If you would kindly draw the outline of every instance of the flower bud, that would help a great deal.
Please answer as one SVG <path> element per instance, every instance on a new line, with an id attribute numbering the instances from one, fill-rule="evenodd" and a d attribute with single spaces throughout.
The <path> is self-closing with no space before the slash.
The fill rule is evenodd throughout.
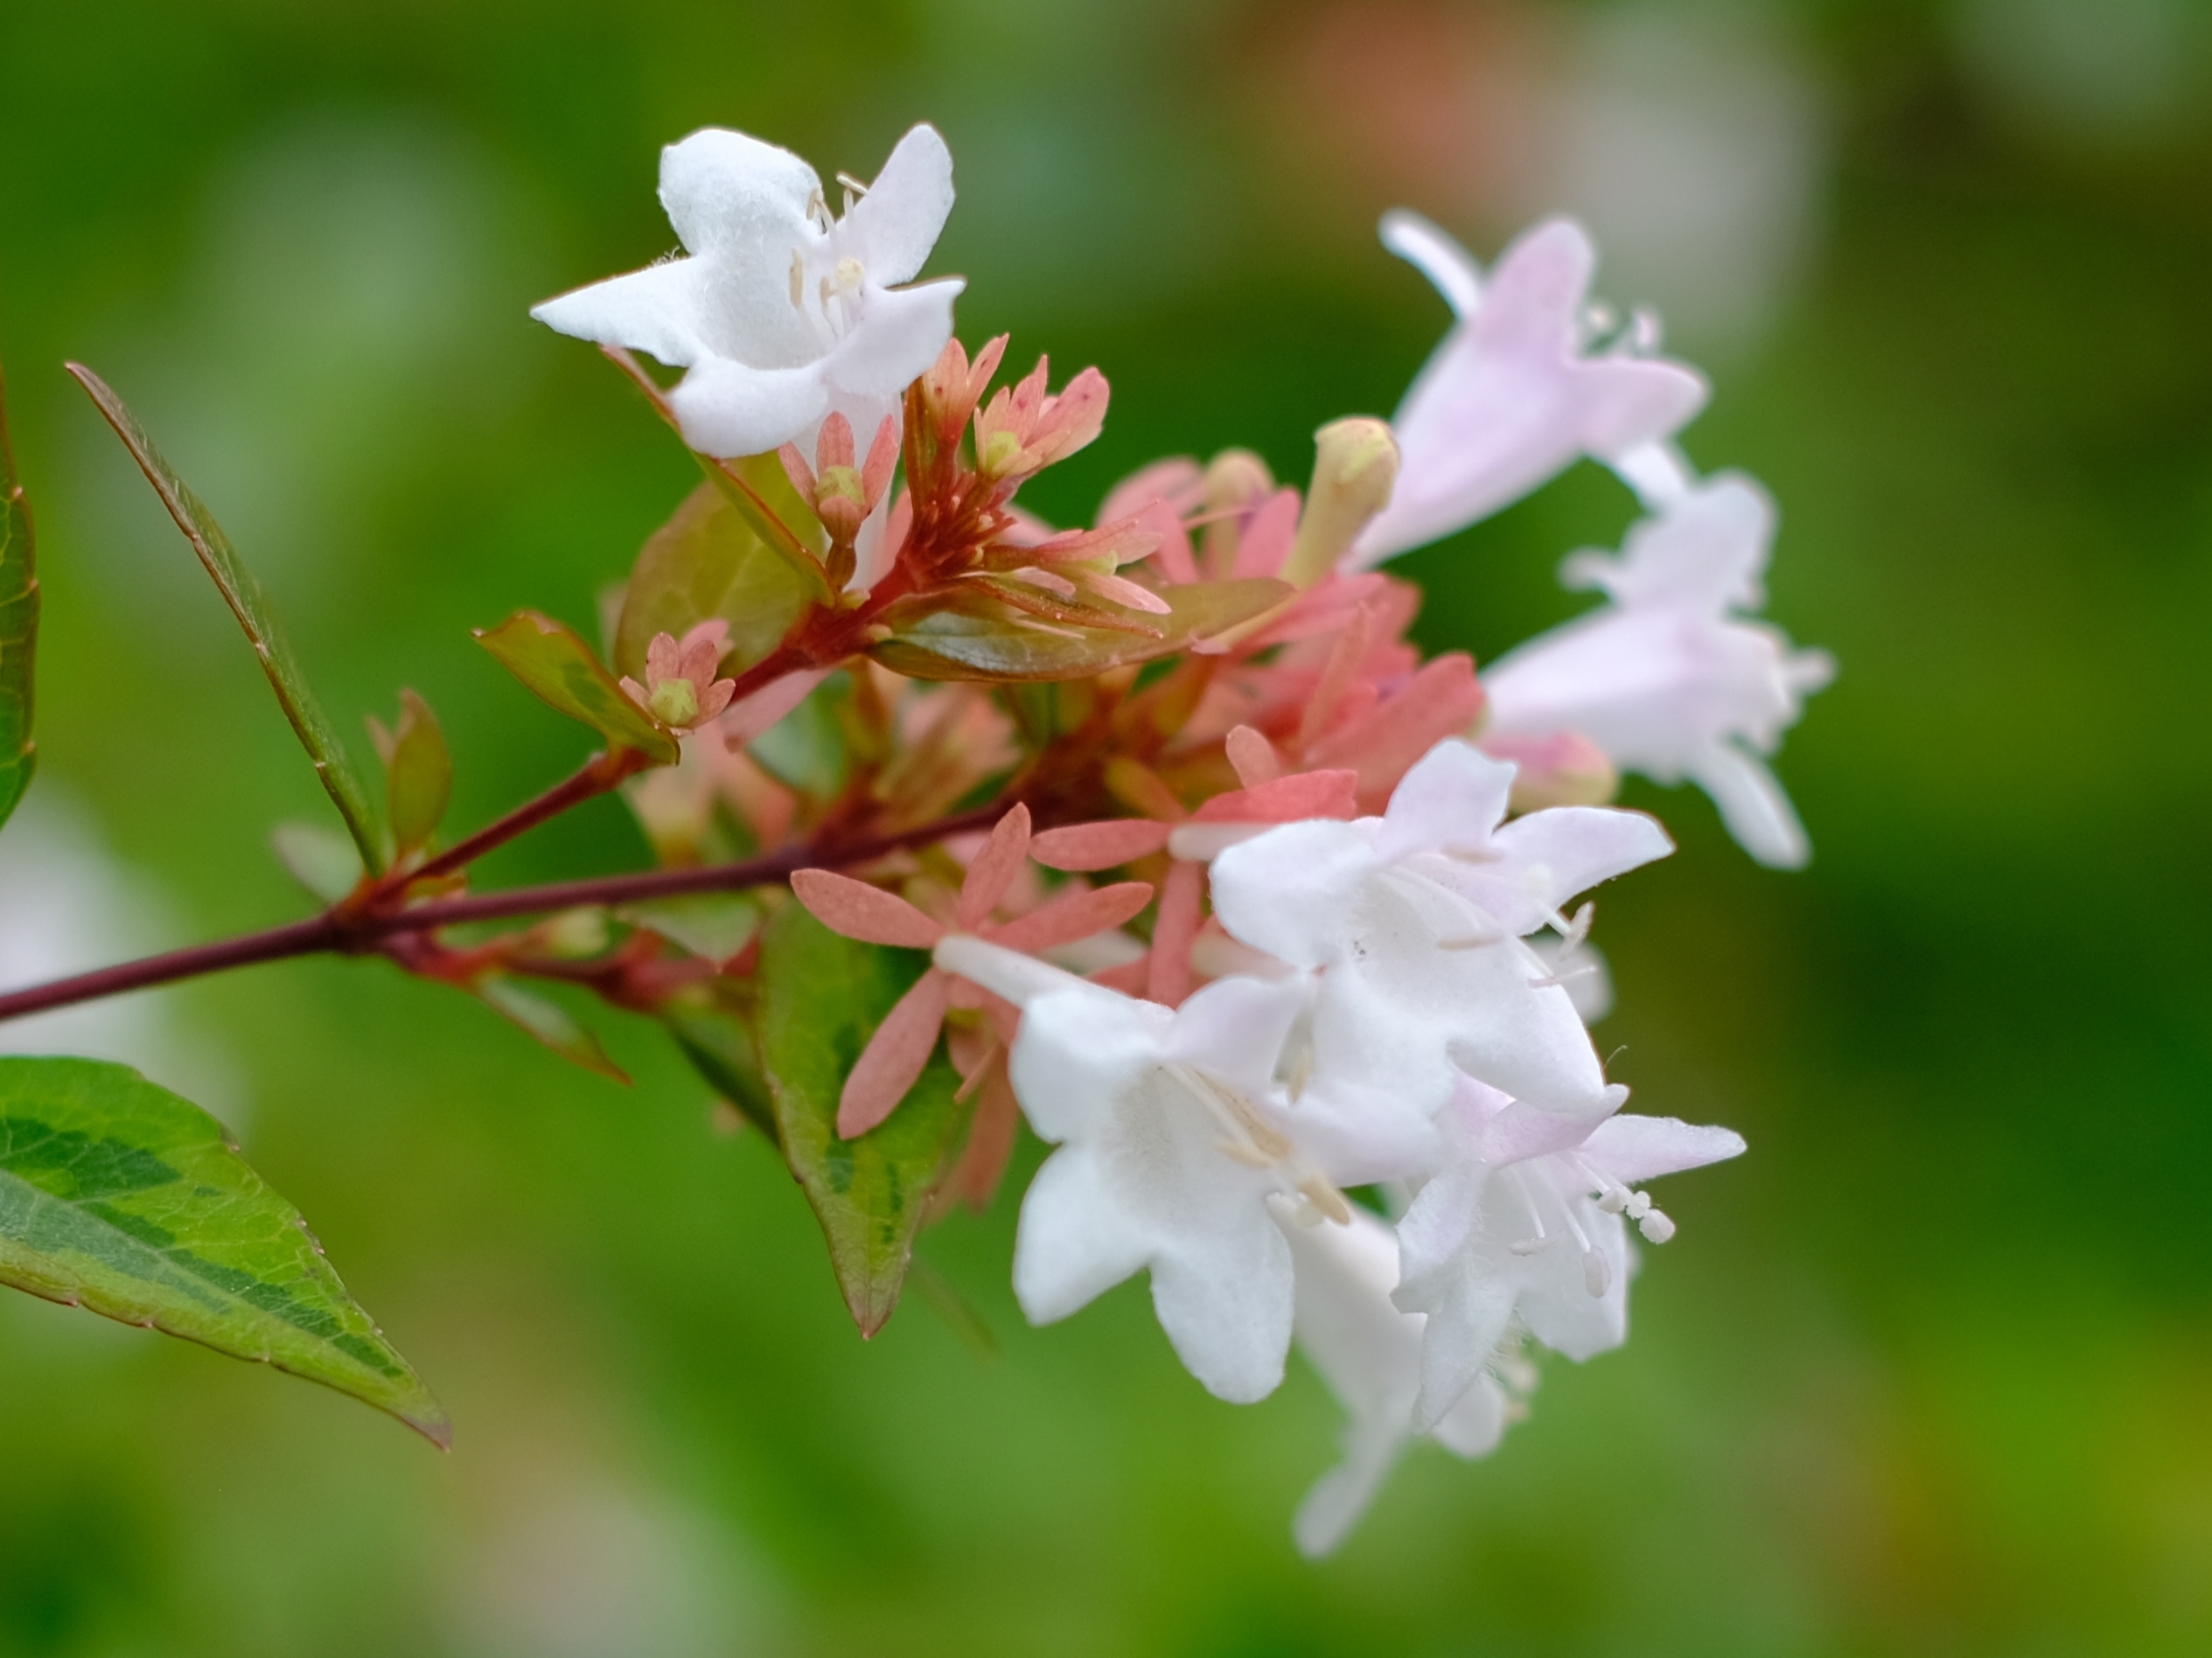
<path id="1" fill-rule="evenodd" d="M 1400 450 L 1387 423 L 1370 417 L 1354 417 L 1334 421 L 1317 431 L 1315 468 L 1293 547 L 1279 575 L 1299 587 L 1309 586 L 1329 574 L 1369 521 L 1388 504 L 1398 475 Z"/>
<path id="2" fill-rule="evenodd" d="M 1204 512 L 1210 516 L 1236 512 L 1257 505 L 1274 491 L 1276 482 L 1263 458 L 1246 449 L 1229 449 L 1218 453 L 1207 466 L 1204 479 Z M 1204 527 L 1201 566 L 1211 577 L 1225 577 L 1234 564 L 1240 531 L 1235 518 L 1218 518 Z"/>
<path id="3" fill-rule="evenodd" d="M 851 464 L 825 466 L 816 480 L 813 497 L 817 517 L 836 541 L 848 542 L 855 537 L 868 511 L 867 494 L 860 470 Z"/>

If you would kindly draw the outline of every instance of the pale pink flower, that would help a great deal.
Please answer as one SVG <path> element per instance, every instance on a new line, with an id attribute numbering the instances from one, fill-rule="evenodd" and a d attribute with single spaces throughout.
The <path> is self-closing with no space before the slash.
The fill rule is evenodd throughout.
<path id="1" fill-rule="evenodd" d="M 1608 460 L 1673 432 L 1699 411 L 1707 394 L 1703 379 L 1684 365 L 1644 355 L 1636 327 L 1594 353 L 1589 349 L 1587 291 L 1596 257 L 1586 233 L 1569 219 L 1549 219 L 1523 234 L 1504 252 L 1485 282 L 1477 263 L 1449 236 L 1417 215 L 1399 211 L 1382 221 L 1385 245 L 1423 270 L 1451 305 L 1457 321 L 1412 385 L 1392 421 L 1403 460 L 1392 502 L 1366 526 L 1347 562 L 1361 568 L 1454 533 L 1509 504 L 1586 454 Z"/>

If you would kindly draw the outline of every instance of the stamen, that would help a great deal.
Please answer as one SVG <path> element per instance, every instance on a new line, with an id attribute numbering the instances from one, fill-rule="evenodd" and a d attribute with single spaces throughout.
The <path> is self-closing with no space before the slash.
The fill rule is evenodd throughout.
<path id="1" fill-rule="evenodd" d="M 1505 935 L 1486 914 L 1446 885 L 1401 864 L 1385 870 L 1383 879 L 1396 885 L 1417 900 L 1441 900 L 1458 915 L 1467 930 L 1464 933 L 1434 932 L 1434 942 L 1437 948 L 1446 950 L 1470 949 L 1502 942 Z"/>
<path id="2" fill-rule="evenodd" d="M 1535 1238 L 1518 1240 L 1508 1245 L 1511 1253 L 1524 1257 L 1539 1253 L 1553 1242 L 1545 1227 L 1539 1208 L 1525 1173 L 1518 1167 L 1510 1167 L 1505 1172 L 1511 1174 L 1518 1186 L 1536 1231 Z"/>
<path id="3" fill-rule="evenodd" d="M 1664 1244 L 1674 1236 L 1676 1230 L 1675 1223 L 1661 1210 L 1653 1208 L 1638 1218 L 1639 1230 L 1646 1239 L 1655 1244 Z"/>
<path id="4" fill-rule="evenodd" d="M 837 182 L 848 192 L 856 198 L 864 198 L 868 193 L 870 186 L 845 171 L 840 171 L 834 176 Z"/>
<path id="5" fill-rule="evenodd" d="M 795 310 L 803 310 L 804 296 L 804 259 L 801 251 L 794 246 L 789 276 L 791 302 Z"/>
<path id="6" fill-rule="evenodd" d="M 1187 1064 L 1171 1063 L 1163 1068 L 1207 1107 L 1227 1135 L 1214 1141 L 1217 1148 L 1236 1163 L 1258 1169 L 1280 1170 L 1290 1177 L 1301 1205 L 1298 1214 L 1302 1224 L 1324 1221 L 1348 1225 L 1353 1216 L 1348 1202 L 1334 1185 L 1295 1155 L 1296 1148 L 1287 1138 L 1264 1119 L 1248 1099 L 1208 1074 Z M 1309 1210 L 1315 1219 L 1304 1220 Z"/>

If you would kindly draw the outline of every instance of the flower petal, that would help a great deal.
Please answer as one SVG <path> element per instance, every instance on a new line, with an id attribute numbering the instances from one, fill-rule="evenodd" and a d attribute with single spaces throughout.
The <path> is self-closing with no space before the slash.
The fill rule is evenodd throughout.
<path id="1" fill-rule="evenodd" d="M 1340 940 L 1340 921 L 1359 888 L 1378 868 L 1368 832 L 1359 826 L 1322 819 L 1283 825 L 1223 851 L 1211 867 L 1211 890 L 1215 910 L 1224 927 L 1240 942 L 1298 967 L 1319 968 L 1336 954 Z"/>
<path id="2" fill-rule="evenodd" d="M 1716 740 L 1692 760 L 1687 774 L 1713 798 L 1731 835 L 1758 861 L 1773 868 L 1802 868 L 1811 858 L 1810 840 L 1790 800 L 1769 767 L 1733 743 Z"/>
<path id="3" fill-rule="evenodd" d="M 533 307 L 530 317 L 564 335 L 606 345 L 619 345 L 646 352 L 667 366 L 689 367 L 711 353 L 701 331 L 704 301 L 701 274 L 693 260 L 674 260 L 573 290 Z"/>
<path id="4" fill-rule="evenodd" d="M 1098 1163 L 1083 1151 L 1069 1147 L 1048 1157 L 1022 1198 L 1013 1263 L 1013 1284 L 1017 1300 L 1031 1324 L 1046 1324 L 1067 1316 L 1139 1271 L 1149 1256 L 1149 1238 L 1130 1224 L 1126 1212 L 1101 1181 Z"/>
<path id="5" fill-rule="evenodd" d="M 659 192 L 661 203 L 685 247 L 693 254 L 770 259 L 777 282 L 783 282 L 792 248 L 803 237 L 811 241 L 820 236 L 806 217 L 809 203 L 820 189 L 813 167 L 791 152 L 742 132 L 709 127 L 662 150 Z"/>
<path id="6" fill-rule="evenodd" d="M 903 136 L 865 195 L 846 214 L 834 233 L 839 253 L 861 259 L 869 281 L 885 288 L 910 281 L 919 272 L 942 232 L 954 201 L 952 156 L 941 136 L 928 123 L 919 123 Z"/>
<path id="7" fill-rule="evenodd" d="M 1294 1323 L 1294 1278 L 1287 1244 L 1261 1202 L 1250 1203 L 1251 1223 L 1222 1226 L 1205 1237 L 1203 1250 L 1183 1249 L 1155 1259 L 1152 1268 L 1153 1299 L 1158 1319 L 1182 1362 L 1211 1393 L 1232 1404 L 1253 1403 L 1270 1395 L 1281 1382 Z"/>
<path id="8" fill-rule="evenodd" d="M 866 397 L 894 397 L 930 367 L 952 333 L 952 303 L 965 288 L 964 279 L 948 278 L 899 290 L 867 290 L 862 317 L 823 361 L 826 373 L 842 391 Z"/>
<path id="9" fill-rule="evenodd" d="M 1462 740 L 1441 741 L 1408 770 L 1392 793 L 1376 847 L 1378 858 L 1393 860 L 1416 850 L 1486 846 L 1505 815 L 1516 769 L 1511 763 L 1495 760 Z"/>
<path id="10" fill-rule="evenodd" d="M 702 356 L 667 398 L 687 442 L 704 454 L 726 458 L 767 453 L 811 433 L 830 407 L 820 362 L 785 368 L 758 369 L 724 356 Z"/>
<path id="11" fill-rule="evenodd" d="M 1385 212 L 1379 225 L 1380 240 L 1387 249 L 1417 268 L 1434 284 L 1457 317 L 1463 318 L 1474 314 L 1481 301 L 1482 276 L 1479 265 L 1455 239 L 1422 216 L 1404 208 Z"/>
<path id="12" fill-rule="evenodd" d="M 1690 1125 L 1673 1118 L 1661 1118 L 1633 1115 L 1616 1115 L 1597 1126 L 1585 1142 L 1586 1153 L 1601 1168 L 1623 1184 L 1632 1186 L 1662 1175 L 1719 1162 L 1741 1154 L 1748 1149 L 1743 1138 L 1733 1131 L 1719 1126 Z"/>

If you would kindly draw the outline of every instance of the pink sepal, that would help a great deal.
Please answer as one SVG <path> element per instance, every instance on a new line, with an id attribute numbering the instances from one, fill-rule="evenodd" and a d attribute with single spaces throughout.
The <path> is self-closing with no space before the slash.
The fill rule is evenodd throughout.
<path id="1" fill-rule="evenodd" d="M 932 967 L 925 972 L 885 1016 L 855 1062 L 841 1092 L 836 1127 L 841 1138 L 850 1139 L 876 1126 L 890 1114 L 918 1079 L 933 1051 L 947 1007 L 946 976 Z"/>
<path id="2" fill-rule="evenodd" d="M 861 941 L 898 947 L 929 949 L 945 934 L 946 929 L 902 898 L 855 879 L 821 869 L 801 869 L 792 874 L 790 885 L 800 902 L 817 918 L 834 931 Z"/>
<path id="3" fill-rule="evenodd" d="M 973 932 L 980 928 L 1001 900 L 1028 854 L 1030 840 L 1031 817 L 1025 804 L 1018 803 L 1000 819 L 968 867 L 956 909 L 955 926 L 958 930 Z"/>
<path id="4" fill-rule="evenodd" d="M 1096 889 L 1065 894 L 988 935 L 990 941 L 1008 949 L 1031 953 L 1084 938 L 1119 926 L 1140 913 L 1151 900 L 1154 888 L 1144 882 L 1123 882 Z"/>
<path id="5" fill-rule="evenodd" d="M 1469 656 L 1454 652 L 1429 662 L 1400 691 L 1363 715 L 1338 727 L 1314 747 L 1308 758 L 1325 764 L 1333 761 L 1350 766 L 1357 773 L 1358 793 L 1364 801 L 1386 795 L 1403 775 L 1440 740 L 1465 732 L 1479 714 L 1484 699 Z"/>
<path id="6" fill-rule="evenodd" d="M 743 748 L 778 723 L 827 677 L 832 669 L 809 669 L 788 674 L 733 702 L 721 715 L 719 725 L 727 746 Z"/>
<path id="7" fill-rule="evenodd" d="M 1218 795 L 1203 804 L 1192 816 L 1193 822 L 1280 823 L 1322 818 L 1350 820 L 1357 815 L 1357 774 L 1350 770 L 1330 769 L 1294 774 L 1249 788 Z"/>
<path id="8" fill-rule="evenodd" d="M 1163 886 L 1150 950 L 1147 958 L 1147 998 L 1163 1006 L 1176 1007 L 1188 996 L 1191 986 L 1190 951 L 1198 927 L 1204 875 L 1202 865 L 1177 860 L 1172 867 Z"/>
<path id="9" fill-rule="evenodd" d="M 1225 753 L 1243 787 L 1249 789 L 1276 779 L 1283 774 L 1280 756 L 1263 733 L 1248 725 L 1239 724 L 1228 732 L 1225 744 Z"/>
<path id="10" fill-rule="evenodd" d="M 1142 819 L 1106 820 L 1057 828 L 1037 834 L 1031 843 L 1029 856 L 1047 867 L 1070 872 L 1088 872 L 1118 867 L 1163 848 L 1173 826 Z"/>
<path id="11" fill-rule="evenodd" d="M 1300 498 L 1296 489 L 1286 488 L 1276 492 L 1253 516 L 1242 529 L 1231 575 L 1237 578 L 1273 576 L 1287 556 L 1294 539 L 1300 510 Z"/>

